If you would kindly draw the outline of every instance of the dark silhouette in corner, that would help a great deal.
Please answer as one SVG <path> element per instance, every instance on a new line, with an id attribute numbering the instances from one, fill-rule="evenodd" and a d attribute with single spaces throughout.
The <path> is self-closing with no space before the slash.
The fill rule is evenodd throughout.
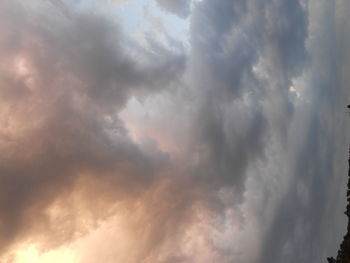
<path id="1" fill-rule="evenodd" d="M 350 147 L 349 149 L 349 157 L 348 161 L 349 165 L 348 178 L 348 182 L 347 187 L 348 187 L 346 195 L 347 195 L 347 203 L 348 201 L 346 208 L 345 215 L 347 215 L 348 219 L 347 232 L 340 246 L 336 259 L 332 257 L 327 258 L 328 263 L 350 263 Z M 348 105 L 347 108 L 350 109 L 350 105 Z"/>

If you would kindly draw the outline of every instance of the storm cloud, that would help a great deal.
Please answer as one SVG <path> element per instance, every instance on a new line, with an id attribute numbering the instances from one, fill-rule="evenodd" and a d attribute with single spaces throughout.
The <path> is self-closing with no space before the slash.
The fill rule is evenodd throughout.
<path id="1" fill-rule="evenodd" d="M 0 249 L 0 262 L 49 262 L 51 255 L 64 262 L 150 262 L 154 263 L 197 262 L 249 263 L 298 262 L 321 262 L 335 252 L 345 229 L 346 159 L 349 127 L 345 107 L 349 101 L 349 29 L 347 15 L 350 5 L 347 1 L 230 0 L 174 1 L 157 1 L 160 7 L 176 14 L 189 24 L 187 43 L 173 37 L 160 26 L 151 34 L 138 35 L 128 33 L 128 22 L 116 15 L 121 3 L 86 1 L 39 1 L 5 0 L 0 3 Z"/>

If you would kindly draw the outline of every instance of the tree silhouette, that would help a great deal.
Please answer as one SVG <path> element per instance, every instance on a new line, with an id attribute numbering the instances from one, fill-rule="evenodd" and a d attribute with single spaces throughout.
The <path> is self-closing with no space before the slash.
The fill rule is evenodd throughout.
<path id="1" fill-rule="evenodd" d="M 338 253 L 336 258 L 335 260 L 332 256 L 327 258 L 328 263 L 350 263 L 350 146 L 349 148 L 349 157 L 348 161 L 349 165 L 348 178 L 347 188 L 348 186 L 347 195 L 347 201 L 348 203 L 346 207 L 346 211 L 344 213 L 348 218 L 347 232 L 343 239 L 343 240 L 338 251 Z M 346 107 L 350 109 L 350 104 Z"/>

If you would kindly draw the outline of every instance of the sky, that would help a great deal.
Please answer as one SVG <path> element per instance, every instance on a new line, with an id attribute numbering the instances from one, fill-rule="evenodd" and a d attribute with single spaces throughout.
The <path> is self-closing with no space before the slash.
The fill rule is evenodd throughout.
<path id="1" fill-rule="evenodd" d="M 213 263 L 318 263 L 335 254 L 346 230 L 346 183 L 349 136 L 349 117 L 346 108 L 350 100 L 350 51 L 350 2 L 345 0 L 15 0 L 0 0 L 0 263 Z"/>

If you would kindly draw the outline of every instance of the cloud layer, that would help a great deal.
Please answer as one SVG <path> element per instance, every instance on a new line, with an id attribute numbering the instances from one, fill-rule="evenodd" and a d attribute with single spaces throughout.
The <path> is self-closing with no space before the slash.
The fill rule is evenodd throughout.
<path id="1" fill-rule="evenodd" d="M 256 262 L 321 262 L 335 252 L 345 227 L 343 213 L 345 201 L 347 134 L 348 127 L 345 109 L 350 97 L 348 86 L 349 56 L 347 49 L 350 33 L 346 16 L 350 6 L 346 1 L 257 1 L 219 1 L 205 0 L 192 3 L 191 14 L 189 1 L 158 1 L 161 7 L 188 19 L 190 27 L 189 48 L 160 29 L 154 41 L 149 35 L 141 40 L 130 35 L 115 14 L 113 4 L 92 2 L 3 0 L 0 4 L 0 187 L 0 251 L 0 262 L 47 262 L 48 253 L 64 254 L 68 249 L 73 262 L 150 262 L 154 263 L 199 262 L 247 263 Z"/>

